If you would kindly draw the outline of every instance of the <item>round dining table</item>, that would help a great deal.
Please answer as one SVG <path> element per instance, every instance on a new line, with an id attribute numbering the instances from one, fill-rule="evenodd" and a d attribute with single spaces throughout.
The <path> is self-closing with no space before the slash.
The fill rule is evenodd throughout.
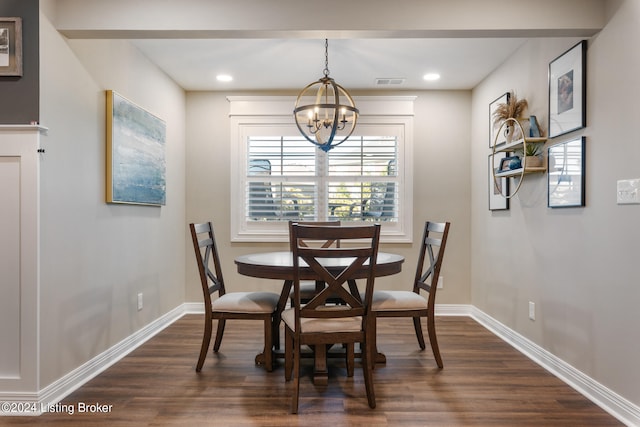
<path id="1" fill-rule="evenodd" d="M 276 318 L 279 322 L 280 315 L 285 308 L 289 298 L 293 282 L 294 271 L 292 253 L 287 251 L 256 253 L 238 256 L 235 260 L 238 273 L 245 276 L 267 279 L 283 280 L 283 285 L 277 309 Z M 375 272 L 376 278 L 400 273 L 404 259 L 402 255 L 384 252 L 378 252 Z M 327 384 L 328 376 L 326 361 L 326 351 L 315 351 L 314 384 Z M 301 263 L 300 280 L 315 280 L 319 279 L 312 269 Z M 334 266 L 339 270 L 348 265 L 349 260 L 335 259 L 327 259 L 325 265 L 329 270 Z M 376 361 L 382 362 L 386 360 L 385 355 L 376 352 Z M 264 363 L 264 354 L 256 355 L 256 363 Z M 352 281 L 349 285 L 352 293 L 357 292 L 356 283 Z M 277 349 L 279 347 L 279 339 L 277 336 L 273 338 Z M 282 357 L 282 353 L 275 353 L 273 360 L 277 357 Z M 362 277 L 355 278 L 365 278 L 366 270 L 362 269 Z"/>
<path id="2" fill-rule="evenodd" d="M 235 260 L 239 274 L 252 277 L 269 279 L 292 280 L 294 272 L 293 265 L 292 253 L 288 251 L 281 251 L 279 252 L 273 252 L 257 253 L 238 256 Z M 377 277 L 392 275 L 400 272 L 404 258 L 403 256 L 391 253 L 379 252 L 377 258 L 375 273 Z M 343 267 L 349 264 L 349 260 L 337 259 L 326 259 L 327 263 L 322 265 L 330 268 L 333 264 L 338 268 Z M 315 280 L 317 277 L 311 268 L 306 268 L 302 267 L 300 274 L 301 280 Z M 362 278 L 365 278 L 365 271 L 363 270 Z"/>

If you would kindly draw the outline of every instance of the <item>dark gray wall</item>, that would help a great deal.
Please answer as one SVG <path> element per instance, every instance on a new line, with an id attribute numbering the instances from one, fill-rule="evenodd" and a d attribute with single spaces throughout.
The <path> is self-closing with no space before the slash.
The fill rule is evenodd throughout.
<path id="1" fill-rule="evenodd" d="M 0 124 L 27 124 L 33 121 L 39 121 L 39 0 L 0 0 L 0 17 L 22 17 L 23 70 L 23 77 L 0 76 Z"/>

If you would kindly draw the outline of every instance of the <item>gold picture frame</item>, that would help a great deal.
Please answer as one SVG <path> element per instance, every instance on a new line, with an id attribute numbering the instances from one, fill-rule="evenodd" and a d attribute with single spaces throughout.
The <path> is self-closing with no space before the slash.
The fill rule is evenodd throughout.
<path id="1" fill-rule="evenodd" d="M 166 204 L 166 162 L 165 157 L 166 135 L 166 125 L 164 121 L 112 90 L 106 90 L 107 125 L 106 152 L 106 203 L 162 206 Z"/>
<path id="2" fill-rule="evenodd" d="M 22 51 L 22 19 L 18 17 L 0 17 L 0 76 L 22 76 L 23 72 Z"/>

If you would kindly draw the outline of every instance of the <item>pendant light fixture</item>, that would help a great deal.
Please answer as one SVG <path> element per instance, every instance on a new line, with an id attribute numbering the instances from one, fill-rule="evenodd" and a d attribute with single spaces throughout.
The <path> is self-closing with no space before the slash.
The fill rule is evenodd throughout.
<path id="1" fill-rule="evenodd" d="M 294 115 L 297 127 L 304 137 L 319 148 L 326 152 L 345 141 L 354 132 L 359 112 L 351 96 L 345 89 L 329 77 L 328 58 L 328 39 L 325 39 L 325 60 L 324 77 L 306 86 L 300 93 L 297 98 L 294 110 Z"/>

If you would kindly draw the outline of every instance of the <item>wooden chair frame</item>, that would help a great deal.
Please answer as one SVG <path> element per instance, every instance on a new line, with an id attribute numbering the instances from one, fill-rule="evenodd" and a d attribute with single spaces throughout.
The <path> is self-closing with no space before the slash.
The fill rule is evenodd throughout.
<path id="1" fill-rule="evenodd" d="M 293 383 L 292 413 L 298 412 L 301 345 L 318 346 L 322 349 L 327 344 L 349 343 L 352 352 L 354 343 L 359 342 L 362 348 L 362 364 L 368 403 L 371 408 L 375 407 L 375 396 L 372 374 L 373 352 L 371 332 L 375 332 L 374 318 L 369 315 L 374 283 L 376 263 L 380 236 L 380 225 L 352 227 L 326 227 L 292 224 L 291 232 L 294 272 L 294 307 L 283 315 L 285 322 L 285 378 L 290 379 L 293 370 Z M 305 262 L 327 285 L 311 300 L 303 306 L 300 297 L 300 277 L 301 261 Z M 358 241 L 358 247 L 348 247 L 312 248 L 300 243 L 307 239 L 322 239 L 339 239 L 343 243 L 347 240 Z M 344 286 L 357 276 L 362 277 L 363 268 L 366 272 L 366 289 L 362 300 L 358 293 Z M 318 259 L 347 258 L 352 259 L 348 267 L 338 269 L 324 266 Z M 322 324 L 321 319 L 347 321 L 353 328 L 343 329 Z M 327 305 L 328 300 L 335 296 L 340 297 L 345 305 Z M 305 322 L 319 322 L 321 327 L 315 327 L 310 331 L 303 331 L 303 324 L 310 325 Z M 353 359 L 353 354 L 347 354 L 347 363 Z M 292 321 L 290 315 L 294 316 Z"/>
<path id="2" fill-rule="evenodd" d="M 442 264 L 450 226 L 449 222 L 440 223 L 427 221 L 425 225 L 419 254 L 412 292 L 422 296 L 421 291 L 429 292 L 426 301 L 426 308 L 424 304 L 417 308 L 398 307 L 394 309 L 388 305 L 383 311 L 376 308 L 378 297 L 382 296 L 384 291 L 378 291 L 374 292 L 372 312 L 375 319 L 382 317 L 412 317 L 416 335 L 419 345 L 422 350 L 426 348 L 421 325 L 421 317 L 427 317 L 427 329 L 432 350 L 438 367 L 443 369 L 443 363 L 437 340 L 435 322 L 435 301 L 438 281 Z M 411 291 L 389 291 L 390 295 L 400 295 Z M 440 238 L 433 237 L 432 233 L 440 233 Z M 434 255 L 434 247 L 438 248 Z"/>
<path id="3" fill-rule="evenodd" d="M 205 317 L 204 331 L 200 354 L 195 371 L 200 372 L 207 354 L 212 334 L 212 319 L 217 319 L 217 330 L 213 350 L 218 353 L 223 337 L 226 319 L 238 319 L 261 320 L 264 325 L 264 363 L 267 370 L 272 372 L 273 366 L 273 338 L 279 336 L 278 331 L 280 320 L 276 308 L 279 295 L 274 293 L 260 292 L 243 293 L 248 299 L 254 299 L 257 303 L 272 307 L 270 312 L 266 310 L 258 311 L 242 311 L 240 306 L 229 311 L 219 311 L 212 308 L 212 294 L 217 293 L 219 298 L 230 297 L 241 293 L 227 293 L 222 273 L 220 259 L 215 240 L 212 222 L 197 224 L 189 224 L 204 297 Z M 214 270 L 209 267 L 212 261 Z M 262 363 L 257 358 L 255 363 Z M 204 235 L 203 240 L 198 237 Z"/>
<path id="4" fill-rule="evenodd" d="M 316 280 L 315 284 L 305 283 L 301 284 L 301 302 L 306 303 L 311 300 L 311 298 L 323 289 L 326 285 L 322 280 Z M 291 238 L 291 227 L 294 223 L 302 225 L 325 226 L 341 226 L 341 220 L 329 221 L 320 221 L 316 222 L 308 221 L 294 221 L 290 220 L 289 223 L 290 249 L 293 253 L 293 241 Z M 340 240 L 328 240 L 322 239 L 317 243 L 323 248 L 327 248 L 333 246 L 340 247 Z M 303 240 L 298 243 L 305 247 L 309 247 L 308 243 Z M 291 293 L 291 306 L 293 306 L 293 290 Z M 331 302 L 339 302 L 334 300 Z"/>

